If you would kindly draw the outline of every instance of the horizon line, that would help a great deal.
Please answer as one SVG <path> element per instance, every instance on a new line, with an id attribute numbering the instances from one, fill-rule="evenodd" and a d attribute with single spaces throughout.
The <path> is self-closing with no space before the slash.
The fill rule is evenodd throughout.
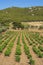
<path id="1" fill-rule="evenodd" d="M 0 9 L 0 10 L 4 10 L 5 9 L 14 7 L 19 8 L 26 8 L 37 7 L 43 7 L 42 5 L 38 6 L 27 6 L 23 7 L 19 6 L 10 6 L 3 8 Z"/>

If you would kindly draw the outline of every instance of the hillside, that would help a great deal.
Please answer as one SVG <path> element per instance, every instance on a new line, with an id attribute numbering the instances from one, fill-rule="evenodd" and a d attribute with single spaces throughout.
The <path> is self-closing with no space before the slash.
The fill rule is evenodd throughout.
<path id="1" fill-rule="evenodd" d="M 18 7 L 11 7 L 11 8 L 6 8 L 6 9 L 0 10 L 0 32 L 7 30 L 8 28 L 10 28 L 10 24 L 9 23 L 13 23 L 14 28 L 22 28 L 23 29 L 25 26 L 26 28 L 30 26 L 28 26 L 26 25 L 24 26 L 24 24 L 22 25 L 21 22 L 24 22 L 25 23 L 25 22 L 32 22 L 32 21 L 35 22 L 36 21 L 37 22 L 37 21 L 42 21 L 43 22 L 43 6 L 42 7 L 31 7 L 31 8 L 29 7 L 29 8 L 18 8 Z M 43 28 L 43 27 L 41 26 Z M 13 22 L 14 22 L 14 23 Z M 16 23 L 15 23 L 16 22 Z"/>
<path id="2" fill-rule="evenodd" d="M 22 22 L 27 21 L 25 22 L 30 21 L 40 21 L 41 20 L 42 22 L 43 18 L 43 5 L 42 7 L 40 6 L 41 7 L 36 7 L 26 8 L 22 8 L 14 7 L 8 8 L 1 10 L 0 11 L 0 22 L 9 22 L 13 21 L 18 22 Z"/>

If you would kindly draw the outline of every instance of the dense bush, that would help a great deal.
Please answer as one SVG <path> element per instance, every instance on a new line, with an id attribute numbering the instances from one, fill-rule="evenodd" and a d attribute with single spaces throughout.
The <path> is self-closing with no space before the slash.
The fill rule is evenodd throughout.
<path id="1" fill-rule="evenodd" d="M 16 28 L 14 29 L 19 28 L 23 29 L 25 27 L 19 22 L 13 22 L 13 28 Z"/>

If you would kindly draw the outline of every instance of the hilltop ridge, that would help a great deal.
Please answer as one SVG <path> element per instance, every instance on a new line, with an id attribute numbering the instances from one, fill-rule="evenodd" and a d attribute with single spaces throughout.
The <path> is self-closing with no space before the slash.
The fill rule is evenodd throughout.
<path id="1" fill-rule="evenodd" d="M 9 22 L 13 22 L 13 21 L 17 22 L 21 22 L 34 21 L 43 21 L 43 6 L 36 6 L 38 7 L 33 7 L 25 8 L 13 7 L 8 8 L 1 10 L 0 11 L 0 22 L 7 22 L 5 21 Z"/>

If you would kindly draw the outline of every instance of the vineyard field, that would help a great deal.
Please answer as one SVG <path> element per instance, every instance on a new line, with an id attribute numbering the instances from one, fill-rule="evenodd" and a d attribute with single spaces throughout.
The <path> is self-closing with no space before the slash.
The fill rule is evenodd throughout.
<path id="1" fill-rule="evenodd" d="M 27 31 L 23 30 L 18 30 L 20 31 L 16 30 L 18 31 L 7 31 L 3 34 L 0 34 L 0 65 L 43 65 L 43 32 L 35 32 L 29 31 L 25 30 Z M 42 35 L 41 36 L 41 34 L 42 34 Z"/>

